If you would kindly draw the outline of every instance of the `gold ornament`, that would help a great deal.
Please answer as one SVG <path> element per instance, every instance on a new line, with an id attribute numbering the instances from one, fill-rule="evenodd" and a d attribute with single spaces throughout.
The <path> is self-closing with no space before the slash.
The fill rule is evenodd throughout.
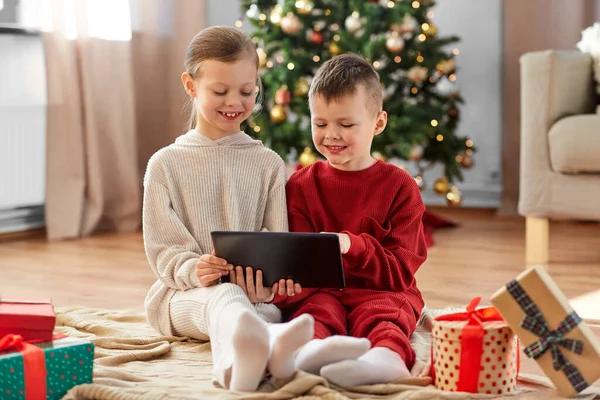
<path id="1" fill-rule="evenodd" d="M 412 81 L 416 83 L 420 83 L 426 80 L 428 75 L 428 69 L 425 67 L 415 66 L 411 68 L 410 68 L 407 73 L 407 77 Z"/>
<path id="2" fill-rule="evenodd" d="M 293 14 L 289 13 L 284 17 L 282 18 L 281 23 L 281 28 L 285 33 L 292 34 L 296 34 L 302 27 L 302 23 L 298 17 Z"/>
<path id="3" fill-rule="evenodd" d="M 302 97 L 307 95 L 310 88 L 310 87 L 306 79 L 307 78 L 300 78 L 297 82 L 294 89 L 294 95 Z"/>
<path id="4" fill-rule="evenodd" d="M 457 187 L 456 186 L 452 186 L 445 196 L 446 198 L 446 202 L 449 207 L 457 207 L 461 205 L 461 194 Z"/>
<path id="5" fill-rule="evenodd" d="M 421 192 L 425 190 L 426 187 L 424 179 L 420 176 L 416 176 L 414 179 Z"/>
<path id="6" fill-rule="evenodd" d="M 473 159 L 468 155 L 464 154 L 466 155 L 463 155 L 462 159 L 460 162 L 460 164 L 462 167 L 467 169 L 472 167 L 474 163 Z"/>
<path id="7" fill-rule="evenodd" d="M 429 25 L 428 29 L 423 32 L 428 38 L 430 38 L 434 37 L 437 33 L 438 29 L 437 26 L 432 23 L 427 24 Z"/>
<path id="8" fill-rule="evenodd" d="M 335 56 L 341 54 L 342 51 L 341 50 L 337 44 L 336 42 L 331 42 L 329 46 L 329 50 L 331 54 Z"/>
<path id="9" fill-rule="evenodd" d="M 312 0 L 297 0 L 295 3 L 296 8 L 298 13 L 304 15 L 310 15 L 314 7 L 314 4 Z"/>
<path id="10" fill-rule="evenodd" d="M 397 53 L 401 52 L 404 48 L 405 47 L 405 43 L 403 39 L 396 33 L 393 33 L 386 41 L 386 48 L 392 53 Z"/>
<path id="11" fill-rule="evenodd" d="M 277 124 L 283 123 L 286 119 L 287 118 L 287 114 L 284 107 L 281 105 L 277 104 L 271 109 L 270 113 L 270 117 L 271 121 Z"/>
<path id="12" fill-rule="evenodd" d="M 299 163 L 304 167 L 305 167 L 314 163 L 317 161 L 317 155 L 308 147 L 306 147 L 299 157 Z"/>
<path id="13" fill-rule="evenodd" d="M 438 71 L 439 71 L 446 75 L 450 74 L 456 70 L 456 63 L 454 59 L 449 59 L 447 60 L 443 60 L 438 63 L 436 67 Z"/>
<path id="14" fill-rule="evenodd" d="M 376 151 L 372 153 L 372 156 L 374 159 L 384 161 L 384 162 L 388 160 L 387 159 L 382 153 Z"/>
<path id="15" fill-rule="evenodd" d="M 257 48 L 257 51 L 256 49 L 259 59 L 259 66 L 260 68 L 264 68 L 266 66 L 267 62 L 267 57 L 268 59 L 266 52 L 261 48 Z"/>
<path id="16" fill-rule="evenodd" d="M 284 85 L 276 91 L 275 96 L 275 102 L 280 105 L 286 105 L 290 103 L 291 101 L 291 94 L 286 85 Z"/>
<path id="17" fill-rule="evenodd" d="M 449 183 L 446 177 L 439 177 L 435 182 L 433 188 L 434 192 L 440 195 L 445 195 L 450 190 Z"/>

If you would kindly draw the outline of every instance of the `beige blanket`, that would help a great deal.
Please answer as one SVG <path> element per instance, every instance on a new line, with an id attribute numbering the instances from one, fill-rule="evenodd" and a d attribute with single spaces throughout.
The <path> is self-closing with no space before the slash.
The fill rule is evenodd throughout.
<path id="1" fill-rule="evenodd" d="M 340 400 L 361 398 L 430 400 L 437 399 L 489 399 L 495 396 L 442 392 L 430 386 L 430 377 L 416 377 L 403 383 L 357 387 L 348 391 L 331 385 L 321 377 L 299 372 L 291 382 L 266 381 L 257 393 L 241 393 L 229 391 L 216 387 L 212 381 L 212 363 L 209 343 L 204 343 L 186 338 L 158 336 L 147 324 L 143 315 L 138 313 L 74 307 L 57 309 L 57 320 L 58 330 L 71 336 L 88 339 L 95 343 L 94 383 L 73 388 L 63 399 L 68 400 L 152 400 L 225 399 L 263 399 Z M 412 339 L 419 360 L 414 371 L 415 375 L 428 370 L 430 321 L 435 312 L 426 311 Z M 558 398 L 550 388 L 522 385 L 522 392 L 510 397 L 517 400 L 534 399 L 553 399 Z M 595 399 L 595 395 L 591 393 L 579 397 L 583 399 Z"/>

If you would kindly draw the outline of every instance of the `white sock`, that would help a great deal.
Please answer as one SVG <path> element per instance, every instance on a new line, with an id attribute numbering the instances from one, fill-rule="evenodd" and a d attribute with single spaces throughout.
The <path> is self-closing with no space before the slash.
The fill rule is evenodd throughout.
<path id="1" fill-rule="evenodd" d="M 254 313 L 250 311 L 244 310 L 240 314 L 234 328 L 232 336 L 233 358 L 230 384 L 229 386 L 231 390 L 242 391 L 255 391 L 263 378 L 269 355 L 269 334 L 266 324 Z"/>
<path id="2" fill-rule="evenodd" d="M 321 376 L 338 386 L 345 387 L 375 384 L 392 382 L 411 375 L 404 361 L 399 354 L 388 348 L 384 347 L 375 347 L 356 360 L 347 360 L 325 366 L 320 371 Z"/>
<path id="3" fill-rule="evenodd" d="M 295 364 L 298 369 L 317 375 L 323 366 L 345 360 L 349 360 L 356 359 L 367 352 L 370 347 L 370 341 L 366 338 L 358 338 L 346 336 L 332 336 L 325 339 L 314 339 L 307 343 L 300 351 L 296 357 Z"/>
<path id="4" fill-rule="evenodd" d="M 295 372 L 294 360 L 296 352 L 299 348 L 309 342 L 314 335 L 314 318 L 308 314 L 304 314 L 289 322 L 277 324 L 272 324 L 268 325 L 271 345 L 271 353 L 268 365 L 268 369 L 274 378 L 283 379 L 288 379 L 292 377 Z"/>

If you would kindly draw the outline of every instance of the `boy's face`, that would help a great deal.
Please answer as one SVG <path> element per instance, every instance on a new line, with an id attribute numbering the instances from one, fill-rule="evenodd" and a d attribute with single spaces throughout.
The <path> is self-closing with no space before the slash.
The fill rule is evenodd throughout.
<path id="1" fill-rule="evenodd" d="M 327 103 L 323 97 L 318 94 L 313 94 L 310 103 L 313 141 L 317 150 L 325 157 L 332 166 L 341 170 L 355 171 L 365 169 L 373 165 L 374 161 L 371 155 L 371 146 L 374 136 L 382 132 L 387 122 L 387 114 L 384 110 L 375 113 L 367 105 L 367 96 L 363 85 L 358 85 L 356 93 L 341 98 Z"/>

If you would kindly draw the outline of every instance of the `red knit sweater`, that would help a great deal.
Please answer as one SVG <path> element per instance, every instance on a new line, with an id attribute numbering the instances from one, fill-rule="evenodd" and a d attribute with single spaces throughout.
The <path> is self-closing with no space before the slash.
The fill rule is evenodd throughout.
<path id="1" fill-rule="evenodd" d="M 421 294 L 416 287 L 415 273 L 426 259 L 426 245 L 423 233 L 422 218 L 425 209 L 418 186 L 410 175 L 394 165 L 378 161 L 372 167 L 361 171 L 344 171 L 336 169 L 326 162 L 319 162 L 297 171 L 290 179 L 286 186 L 290 232 L 327 232 L 348 234 L 351 241 L 350 251 L 343 256 L 346 279 L 348 289 L 355 288 L 384 290 L 405 293 L 416 307 L 415 301 L 422 304 Z"/>

